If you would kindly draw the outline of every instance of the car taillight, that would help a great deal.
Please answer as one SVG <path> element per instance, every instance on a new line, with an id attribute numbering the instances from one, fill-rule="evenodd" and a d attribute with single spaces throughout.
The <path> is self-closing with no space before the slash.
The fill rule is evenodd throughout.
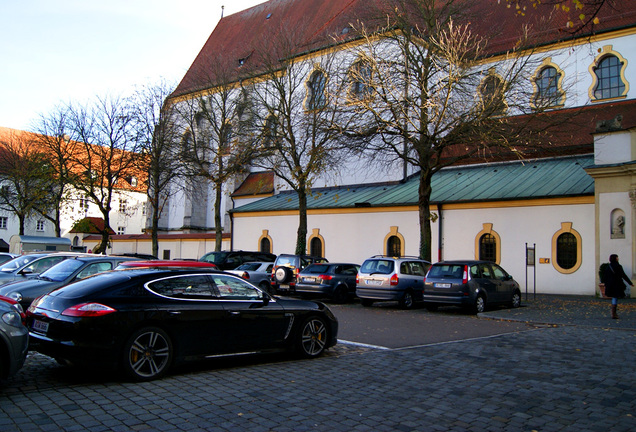
<path id="1" fill-rule="evenodd" d="M 393 286 L 398 285 L 399 281 L 398 275 L 397 274 L 393 274 L 390 279 L 390 285 Z"/>
<path id="2" fill-rule="evenodd" d="M 240 276 L 244 279 L 250 279 L 250 276 L 248 272 L 246 271 Z"/>
<path id="3" fill-rule="evenodd" d="M 359 276 L 357 273 L 356 278 L 356 284 L 359 284 L 360 278 L 359 280 Z"/>
<path id="4" fill-rule="evenodd" d="M 328 281 L 333 279 L 333 276 L 329 275 L 321 275 L 318 277 L 324 281 Z"/>
<path id="5" fill-rule="evenodd" d="M 468 282 L 468 266 L 464 266 L 463 278 L 462 283 L 465 284 Z"/>
<path id="6" fill-rule="evenodd" d="M 82 317 L 94 317 L 106 315 L 111 313 L 116 312 L 116 309 L 97 303 L 85 303 L 76 305 L 66 309 L 61 314 L 65 316 Z"/>

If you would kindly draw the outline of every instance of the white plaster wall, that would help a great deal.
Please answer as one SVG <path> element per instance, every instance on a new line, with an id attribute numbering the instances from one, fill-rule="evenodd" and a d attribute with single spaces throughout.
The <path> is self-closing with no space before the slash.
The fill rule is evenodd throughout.
<path id="1" fill-rule="evenodd" d="M 618 133 L 596 135 L 594 140 L 595 164 L 599 165 L 620 163 L 632 161 L 631 146 L 631 133 L 627 131 Z"/>
<path id="2" fill-rule="evenodd" d="M 634 274 L 632 251 L 632 246 L 634 234 L 632 227 L 632 210 L 629 194 L 625 192 L 617 192 L 615 193 L 603 193 L 599 195 L 599 251 L 601 263 L 609 262 L 609 258 L 610 254 L 617 254 L 626 274 L 629 276 Z M 611 212 L 616 209 L 620 209 L 624 211 L 626 220 L 625 227 L 625 239 L 611 239 Z"/>
<path id="3" fill-rule="evenodd" d="M 525 248 L 536 243 L 536 292 L 541 293 L 594 295 L 595 290 L 594 204 L 487 209 L 443 210 L 444 259 L 475 259 L 475 238 L 483 229 L 483 223 L 491 223 L 501 239 L 501 264 L 521 285 L 524 292 L 526 288 Z M 325 241 L 325 257 L 331 261 L 351 261 L 360 263 L 372 255 L 384 253 L 384 240 L 393 225 L 405 237 L 405 254 L 418 256 L 419 236 L 418 216 L 416 211 L 356 214 L 311 215 L 308 220 L 309 236 L 314 228 L 318 228 Z M 235 218 L 234 249 L 256 249 L 263 229 L 267 229 L 273 241 L 273 252 L 277 254 L 294 252 L 298 220 L 298 216 Z M 572 274 L 562 274 L 555 269 L 552 262 L 552 238 L 556 232 L 561 231 L 561 222 L 572 222 L 574 228 L 582 237 L 582 266 Z M 432 260 L 437 262 L 438 226 L 437 222 L 432 224 L 433 238 Z M 533 269 L 530 267 L 528 292 L 532 293 L 534 289 L 532 283 Z M 539 264 L 539 258 L 549 258 L 550 264 Z"/>

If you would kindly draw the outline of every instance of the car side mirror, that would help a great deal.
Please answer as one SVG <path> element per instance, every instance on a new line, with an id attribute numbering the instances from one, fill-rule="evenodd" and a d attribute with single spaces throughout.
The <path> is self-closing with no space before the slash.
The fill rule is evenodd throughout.
<path id="1" fill-rule="evenodd" d="M 30 269 L 26 269 L 26 268 L 19 271 L 18 274 L 23 275 L 29 275 L 33 273 Z"/>
<path id="2" fill-rule="evenodd" d="M 264 292 L 262 292 L 262 300 L 264 305 L 266 305 L 270 302 L 271 298 L 271 297 L 268 293 Z"/>

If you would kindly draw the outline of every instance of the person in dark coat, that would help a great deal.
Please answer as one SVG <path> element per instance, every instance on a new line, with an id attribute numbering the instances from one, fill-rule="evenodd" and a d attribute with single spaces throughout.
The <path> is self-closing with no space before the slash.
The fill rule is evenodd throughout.
<path id="1" fill-rule="evenodd" d="M 611 317 L 614 319 L 618 319 L 617 312 L 618 298 L 625 298 L 625 286 L 624 281 L 628 283 L 630 286 L 634 286 L 632 282 L 625 273 L 622 267 L 619 263 L 617 254 L 611 254 L 609 260 L 611 261 L 605 270 L 605 295 L 612 298 L 611 311 Z"/>

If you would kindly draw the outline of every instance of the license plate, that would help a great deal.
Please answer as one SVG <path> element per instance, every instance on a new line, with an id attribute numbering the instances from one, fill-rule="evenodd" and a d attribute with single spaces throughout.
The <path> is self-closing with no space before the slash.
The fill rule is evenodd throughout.
<path id="1" fill-rule="evenodd" d="M 304 282 L 312 283 L 316 282 L 316 278 L 312 277 L 303 277 L 302 280 Z"/>
<path id="2" fill-rule="evenodd" d="M 288 285 L 279 285 L 278 289 L 281 290 L 287 290 L 291 287 Z"/>
<path id="3" fill-rule="evenodd" d="M 437 288 L 451 288 L 451 284 L 449 283 L 436 283 L 433 285 Z"/>
<path id="4" fill-rule="evenodd" d="M 368 285 L 374 285 L 379 286 L 377 285 L 382 285 L 382 280 L 365 280 L 365 283 Z"/>
<path id="5" fill-rule="evenodd" d="M 46 333 L 48 331 L 49 323 L 43 322 L 38 320 L 34 320 L 33 323 L 33 328 L 34 330 L 42 333 Z"/>

